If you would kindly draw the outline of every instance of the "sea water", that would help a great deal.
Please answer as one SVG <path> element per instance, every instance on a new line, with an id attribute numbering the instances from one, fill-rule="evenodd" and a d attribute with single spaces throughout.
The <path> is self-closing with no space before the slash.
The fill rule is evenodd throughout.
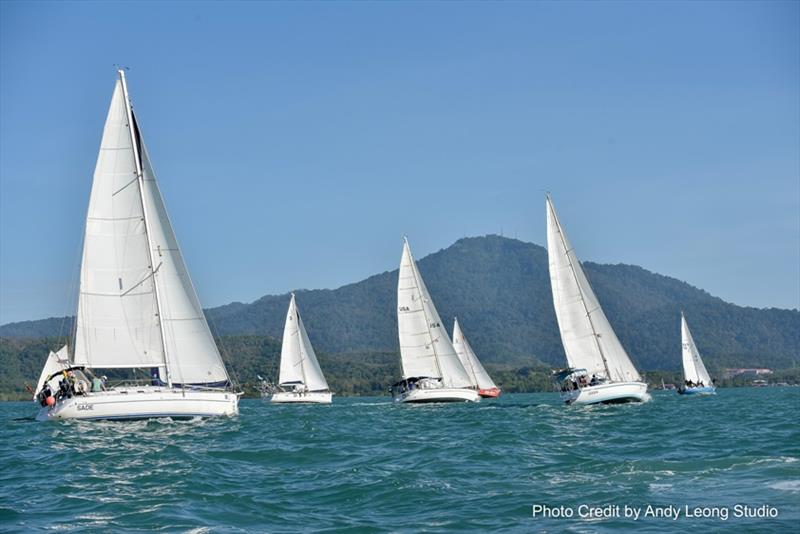
<path id="1" fill-rule="evenodd" d="M 361 532 L 440 531 L 598 532 L 622 530 L 669 532 L 680 530 L 793 531 L 800 522 L 800 388 L 719 389 L 717 396 L 688 398 L 669 392 L 654 392 L 650 403 L 584 407 L 564 407 L 556 394 L 509 394 L 477 404 L 395 405 L 387 398 L 336 398 L 331 406 L 271 405 L 260 400 L 243 400 L 239 417 L 202 420 L 153 420 L 126 422 L 34 422 L 34 403 L 0 403 L 0 531 L 61 530 L 87 532 L 119 532 L 143 530 L 221 532 L 329 530 Z"/>

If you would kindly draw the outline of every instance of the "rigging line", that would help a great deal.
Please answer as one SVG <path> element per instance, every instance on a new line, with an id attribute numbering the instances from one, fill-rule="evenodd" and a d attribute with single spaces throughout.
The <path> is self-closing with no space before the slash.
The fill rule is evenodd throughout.
<path id="1" fill-rule="evenodd" d="M 137 182 L 138 181 L 138 177 L 136 177 L 133 179 L 116 191 L 112 193 L 111 197 L 115 196 L 127 188 L 132 184 Z"/>
<path id="2" fill-rule="evenodd" d="M 163 263 L 164 262 L 160 262 L 157 267 L 153 270 L 147 276 L 137 283 L 132 286 L 126 291 L 118 296 L 123 297 L 127 295 L 132 291 L 143 284 L 147 280 L 155 277 L 155 273 L 159 270 Z"/>

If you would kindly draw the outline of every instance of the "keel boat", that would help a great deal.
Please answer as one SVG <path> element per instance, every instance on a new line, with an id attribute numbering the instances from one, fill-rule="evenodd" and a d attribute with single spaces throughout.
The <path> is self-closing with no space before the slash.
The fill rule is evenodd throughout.
<path id="1" fill-rule="evenodd" d="M 684 376 L 684 384 L 677 389 L 677 393 L 685 395 L 711 395 L 715 394 L 716 389 L 712 380 L 701 358 L 690 331 L 683 312 L 681 312 L 682 361 Z"/>
<path id="2" fill-rule="evenodd" d="M 461 362 L 468 374 L 472 387 L 478 391 L 479 395 L 483 398 L 495 398 L 500 396 L 501 391 L 493 381 L 481 363 L 464 335 L 457 318 L 454 320 L 453 333 L 453 345 Z"/>
<path id="3" fill-rule="evenodd" d="M 332 400 L 332 394 L 325 379 L 301 318 L 296 302 L 294 293 L 292 293 L 285 323 L 280 360 L 279 383 L 276 391 L 272 393 L 270 400 L 274 403 L 301 403 L 330 404 Z"/>
<path id="4" fill-rule="evenodd" d="M 394 401 L 402 403 L 464 402 L 478 402 L 481 396 L 473 387 L 467 372 L 460 360 L 444 327 L 411 253 L 408 242 L 405 237 L 398 278 L 398 327 L 403 379 L 392 386 L 391 391 Z"/>
<path id="5" fill-rule="evenodd" d="M 553 301 L 563 346 L 570 367 L 562 371 L 557 371 L 554 376 L 557 386 L 565 403 L 574 404 L 618 403 L 636 401 L 640 402 L 648 399 L 647 388 L 608 321 L 575 253 L 560 223 L 549 194 L 546 199 L 547 221 L 547 248 Z"/>
<path id="6" fill-rule="evenodd" d="M 208 326 L 179 247 L 131 104 L 124 71 L 119 71 L 107 117 L 94 175 L 85 228 L 77 312 L 71 354 L 64 348 L 48 357 L 34 397 L 41 406 L 36 417 L 39 421 L 65 419 L 136 419 L 156 417 L 200 417 L 238 414 L 239 393 L 235 391 Z M 111 384 L 100 379 L 98 370 L 133 373 L 137 371 L 150 378 Z"/>

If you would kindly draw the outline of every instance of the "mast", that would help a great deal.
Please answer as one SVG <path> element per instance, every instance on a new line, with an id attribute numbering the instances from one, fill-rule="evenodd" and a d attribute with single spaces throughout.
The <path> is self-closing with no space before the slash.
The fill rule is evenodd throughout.
<path id="1" fill-rule="evenodd" d="M 161 335 L 161 341 L 168 386 L 172 387 L 172 382 L 168 359 L 162 315 L 161 301 L 156 276 L 155 259 L 153 255 L 153 247 L 147 221 L 147 207 L 144 192 L 144 182 L 142 165 L 139 150 L 139 136 L 138 127 L 134 121 L 132 110 L 128 93 L 125 75 L 123 68 L 118 70 L 121 83 L 126 106 L 125 106 L 135 163 L 140 200 L 143 214 L 142 219 L 146 235 L 150 262 L 150 269 L 153 280 L 154 293 L 157 310 L 158 322 Z"/>
<path id="2" fill-rule="evenodd" d="M 411 261 L 412 272 L 420 299 L 422 299 L 421 303 L 421 307 L 426 323 L 426 327 L 428 331 L 429 337 L 431 340 L 431 346 L 434 353 L 434 359 L 439 375 L 444 383 L 445 378 L 440 366 L 438 354 L 434 340 L 431 334 L 430 324 L 430 320 L 425 309 L 425 305 L 424 298 L 420 289 L 420 282 L 417 275 L 417 267 L 409 246 L 408 241 L 406 236 L 404 236 L 404 243 L 409 253 L 409 257 Z"/>
<path id="3" fill-rule="evenodd" d="M 606 373 L 607 378 L 611 381 L 611 373 L 603 350 L 598 338 L 599 336 L 596 329 L 590 312 L 587 307 L 583 292 L 579 283 L 576 286 L 579 292 L 581 301 L 592 329 L 594 339 L 601 357 Z M 570 250 L 567 250 L 567 245 L 564 239 L 562 227 L 553 206 L 551 198 L 548 192 L 547 197 L 548 204 L 557 225 L 558 233 L 565 250 L 565 254 L 573 276 L 578 281 L 578 277 L 574 265 L 569 255 Z"/>

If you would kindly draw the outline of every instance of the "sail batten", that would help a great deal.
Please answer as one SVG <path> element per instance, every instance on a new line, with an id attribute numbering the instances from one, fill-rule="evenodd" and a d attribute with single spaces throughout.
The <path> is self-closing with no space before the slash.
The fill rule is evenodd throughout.
<path id="1" fill-rule="evenodd" d="M 547 220 L 547 242 L 549 269 L 554 306 L 564 349 L 570 367 L 586 369 L 589 374 L 605 377 L 614 382 L 641 380 L 640 376 L 610 325 L 574 251 L 559 221 L 551 200 L 548 195 L 546 202 Z"/>

